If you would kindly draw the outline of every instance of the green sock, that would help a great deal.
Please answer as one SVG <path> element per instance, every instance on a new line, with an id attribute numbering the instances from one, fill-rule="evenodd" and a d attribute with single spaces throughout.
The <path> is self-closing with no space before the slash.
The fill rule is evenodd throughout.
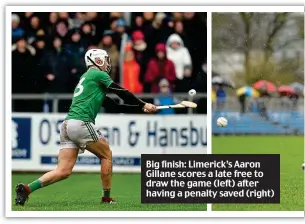
<path id="1" fill-rule="evenodd" d="M 42 183 L 39 179 L 37 180 L 36 180 L 29 184 L 28 187 L 29 187 L 31 192 L 32 192 L 39 189 L 43 187 L 42 184 Z"/>
<path id="2" fill-rule="evenodd" d="M 110 197 L 110 189 L 104 189 L 104 193 L 103 197 Z"/>

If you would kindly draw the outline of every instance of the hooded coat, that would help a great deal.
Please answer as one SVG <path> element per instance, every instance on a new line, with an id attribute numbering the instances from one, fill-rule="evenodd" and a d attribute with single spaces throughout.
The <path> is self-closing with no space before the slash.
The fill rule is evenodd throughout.
<path id="1" fill-rule="evenodd" d="M 156 53 L 159 51 L 163 51 L 165 54 L 165 59 L 162 61 L 158 60 L 157 57 L 153 58 L 149 61 L 145 75 L 145 82 L 151 84 L 151 92 L 154 93 L 158 93 L 159 89 L 158 85 L 160 80 L 164 78 L 168 80 L 172 88 L 176 80 L 176 76 L 175 67 L 172 61 L 167 59 L 166 52 L 166 48 L 164 44 L 158 43 L 160 44 L 157 44 L 155 49 Z"/>
<path id="2" fill-rule="evenodd" d="M 184 43 L 180 36 L 177 34 L 174 34 L 170 35 L 167 41 L 166 46 L 167 54 L 167 58 L 172 61 L 173 61 L 174 65 L 175 65 L 176 75 L 179 80 L 183 79 L 184 68 L 187 67 L 191 67 L 192 65 L 192 63 L 189 51 L 188 50 L 184 45 Z M 174 42 L 176 42 L 180 43 L 180 47 L 176 49 L 171 48 L 170 45 L 170 44 Z"/>

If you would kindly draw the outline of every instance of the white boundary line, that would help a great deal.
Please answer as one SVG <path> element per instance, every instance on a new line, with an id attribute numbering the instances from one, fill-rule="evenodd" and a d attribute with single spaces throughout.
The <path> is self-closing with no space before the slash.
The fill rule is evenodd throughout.
<path id="1" fill-rule="evenodd" d="M 81 6 L 46 6 L 10 6 L 6 8 L 6 24 L 5 31 L 6 29 L 5 54 L 6 63 L 5 72 L 5 124 L 6 128 L 5 137 L 6 161 L 5 165 L 6 169 L 5 181 L 6 189 L 6 215 L 9 217 L 304 217 L 304 212 L 243 212 L 195 212 L 189 211 L 167 212 L 105 212 L 101 211 L 97 212 L 34 212 L 30 211 L 24 212 L 11 211 L 11 189 L 11 141 L 10 143 L 11 135 L 10 128 L 11 130 L 11 33 L 10 24 L 12 11 L 17 12 L 23 12 L 27 11 L 36 12 L 54 12 L 65 11 L 69 12 L 86 11 L 99 11 L 98 8 L 100 7 L 100 11 L 108 12 L 115 11 L 126 11 L 141 12 L 145 11 L 186 12 L 198 12 L 202 11 L 207 12 L 264 12 L 304 12 L 304 6 L 262 6 L 264 7 L 256 6 L 199 6 L 124 6 L 124 8 L 117 6 Z M 211 72 L 211 63 L 208 61 L 208 68 Z M 210 44 L 210 36 L 208 36 L 208 41 Z M 212 54 L 209 50 L 207 55 Z M 211 79 L 210 75 L 207 80 Z M 259 2 L 264 4 L 264 1 Z M 259 0 L 255 3 L 258 4 Z M 210 33 L 211 29 L 207 32 Z"/>
<path id="2" fill-rule="evenodd" d="M 207 137 L 208 141 L 207 150 L 207 154 L 212 154 L 212 104 L 211 105 L 212 100 L 211 94 L 212 92 L 212 42 L 212 23 L 211 19 L 212 15 L 212 12 L 207 12 L 207 123 L 206 121 L 207 127 Z M 207 212 L 212 212 L 212 204 L 210 203 L 211 204 L 207 204 Z"/>

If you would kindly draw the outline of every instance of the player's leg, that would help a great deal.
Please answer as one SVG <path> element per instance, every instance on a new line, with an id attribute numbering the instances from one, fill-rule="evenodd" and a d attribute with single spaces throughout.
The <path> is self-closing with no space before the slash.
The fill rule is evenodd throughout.
<path id="1" fill-rule="evenodd" d="M 41 188 L 65 179 L 69 177 L 75 164 L 78 154 L 78 150 L 74 148 L 66 148 L 60 150 L 58 158 L 58 163 L 57 168 L 51 171 L 46 173 L 38 179 L 27 185 L 23 184 L 19 184 L 16 186 L 16 190 L 17 196 L 15 201 L 17 206 L 18 205 L 24 205 L 24 204 L 28 197 L 30 193 L 31 193 Z"/>
<path id="2" fill-rule="evenodd" d="M 88 130 L 92 140 L 90 140 L 86 141 L 86 146 L 85 146 L 87 150 L 97 156 L 101 161 L 101 182 L 103 189 L 103 193 L 102 202 L 109 203 L 115 203 L 114 199 L 110 197 L 110 192 L 112 185 L 112 152 L 107 142 L 98 129 L 91 123 L 86 123 L 86 126 Z"/>
<path id="3" fill-rule="evenodd" d="M 110 192 L 112 185 L 112 152 L 108 144 L 104 139 L 100 139 L 99 141 L 95 142 L 87 142 L 87 146 L 86 149 L 90 152 L 97 156 L 101 161 L 101 182 L 103 189 L 103 201 L 108 202 L 106 201 L 112 202 L 110 201 L 115 202 L 114 201 L 110 196 Z"/>
<path id="4" fill-rule="evenodd" d="M 27 185 L 25 184 L 18 184 L 15 189 L 17 195 L 15 201 L 17 205 L 23 205 L 28 198 L 29 194 L 41 188 L 49 185 L 69 177 L 75 164 L 78 154 L 78 149 L 77 145 L 70 141 L 66 135 L 65 136 L 66 123 L 64 122 L 61 129 L 61 140 L 62 148 L 59 153 L 58 158 L 58 164 L 56 169 L 46 173 L 38 179 Z"/>

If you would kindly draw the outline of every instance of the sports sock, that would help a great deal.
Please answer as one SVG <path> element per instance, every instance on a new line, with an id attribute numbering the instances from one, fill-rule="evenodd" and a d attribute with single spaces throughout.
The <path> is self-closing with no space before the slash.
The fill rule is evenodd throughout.
<path id="1" fill-rule="evenodd" d="M 33 183 L 28 184 L 28 186 L 30 190 L 30 192 L 32 192 L 39 189 L 43 187 L 42 182 L 38 179 L 32 182 Z"/>
<path id="2" fill-rule="evenodd" d="M 103 190 L 104 192 L 103 197 L 110 197 L 110 189 L 105 189 Z"/>

